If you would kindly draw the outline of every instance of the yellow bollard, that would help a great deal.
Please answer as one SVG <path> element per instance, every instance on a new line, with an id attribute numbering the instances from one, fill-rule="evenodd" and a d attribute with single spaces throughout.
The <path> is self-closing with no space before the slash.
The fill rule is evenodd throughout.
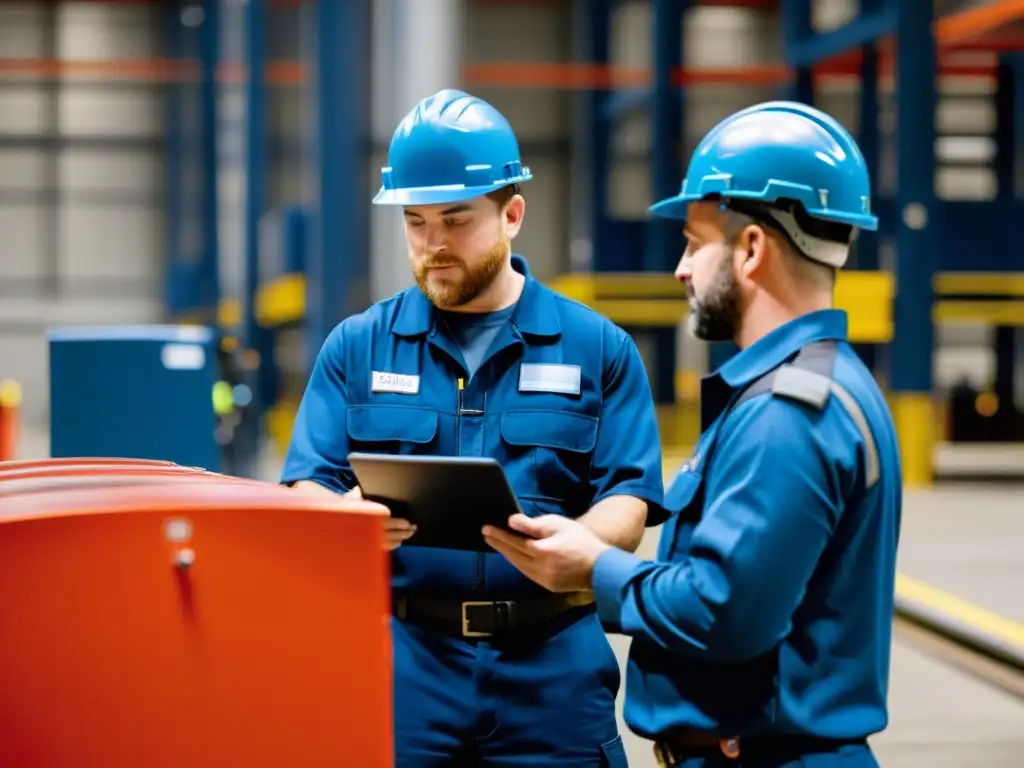
<path id="1" fill-rule="evenodd" d="M 22 399 L 22 389 L 19 383 L 12 380 L 2 380 L 0 384 L 0 461 L 9 461 L 16 458 L 20 429 L 20 410 Z"/>
<path id="2" fill-rule="evenodd" d="M 927 489 L 933 485 L 934 475 L 934 456 L 936 441 L 936 411 L 931 393 L 916 393 L 903 392 L 890 394 L 894 421 L 898 436 L 902 467 L 904 486 L 911 489 Z"/>

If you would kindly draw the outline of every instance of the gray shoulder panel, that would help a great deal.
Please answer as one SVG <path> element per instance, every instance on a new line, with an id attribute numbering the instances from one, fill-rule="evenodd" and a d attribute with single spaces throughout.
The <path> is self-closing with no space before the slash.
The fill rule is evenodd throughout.
<path id="1" fill-rule="evenodd" d="M 738 399 L 735 406 L 764 394 L 783 397 L 823 411 L 833 394 L 854 423 L 862 438 L 864 450 L 866 488 L 871 488 L 880 478 L 880 461 L 877 446 L 868 421 L 858 403 L 846 389 L 834 381 L 830 374 L 835 355 L 834 344 L 816 343 L 804 348 L 793 362 L 782 366 L 754 382 Z"/>
<path id="2" fill-rule="evenodd" d="M 789 398 L 821 410 L 826 406 L 831 395 L 835 395 L 854 423 L 862 437 L 865 455 L 866 487 L 870 488 L 878 481 L 880 474 L 880 462 L 876 444 L 866 417 L 857 402 L 847 390 L 833 380 L 820 374 L 790 365 L 786 365 L 778 369 L 773 378 L 771 389 L 772 394 Z"/>
<path id="3" fill-rule="evenodd" d="M 773 394 L 789 398 L 809 405 L 821 411 L 829 400 L 832 382 L 830 378 L 813 371 L 791 365 L 783 365 L 775 372 L 771 389 Z"/>

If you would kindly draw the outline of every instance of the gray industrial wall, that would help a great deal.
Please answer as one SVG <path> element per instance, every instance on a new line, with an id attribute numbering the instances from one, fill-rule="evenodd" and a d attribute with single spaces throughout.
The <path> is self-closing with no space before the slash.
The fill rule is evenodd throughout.
<path id="1" fill-rule="evenodd" d="M 57 83 L 31 77 L 0 81 L 0 376 L 14 378 L 23 384 L 27 419 L 44 419 L 47 409 L 45 328 L 65 323 L 152 322 L 162 316 L 164 98 L 160 87 L 141 81 L 109 81 L 80 74 Z M 53 60 L 146 59 L 161 54 L 159 7 L 16 3 L 0 3 L 0 58 Z"/>

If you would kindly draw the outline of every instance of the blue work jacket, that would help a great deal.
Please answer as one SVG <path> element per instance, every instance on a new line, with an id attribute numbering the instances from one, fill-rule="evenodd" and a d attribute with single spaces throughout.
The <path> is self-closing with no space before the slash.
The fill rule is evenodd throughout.
<path id="1" fill-rule="evenodd" d="M 499 333 L 475 375 L 470 379 L 460 349 L 437 319 L 434 307 L 415 286 L 339 323 L 322 347 L 299 407 L 281 481 L 312 480 L 341 493 L 357 484 L 346 458 L 350 452 L 491 457 L 501 462 L 524 511 L 531 515 L 554 513 L 576 518 L 607 496 L 625 494 L 659 505 L 663 501 L 662 462 L 653 400 L 645 368 L 634 342 L 623 330 L 588 308 L 554 292 L 531 277 L 524 258 L 513 255 L 513 267 L 527 278 L 512 317 Z M 394 588 L 501 599 L 542 592 L 499 555 L 402 545 L 392 553 L 392 581 Z M 419 378 L 414 392 L 375 391 L 370 379 L 379 373 Z"/>
<path id="2" fill-rule="evenodd" d="M 826 309 L 794 319 L 742 351 L 702 382 L 702 435 L 691 460 L 682 467 L 666 493 L 665 507 L 671 516 L 662 531 L 657 563 L 613 549 L 599 557 L 593 579 L 599 614 L 609 626 L 633 638 L 628 663 L 624 716 L 631 729 L 650 738 L 682 726 L 728 735 L 791 734 L 843 739 L 864 737 L 885 728 L 897 542 L 900 522 L 902 482 L 895 431 L 882 392 L 846 340 L 846 314 Z M 825 370 L 807 370 L 799 360 L 810 350 L 825 351 Z"/>

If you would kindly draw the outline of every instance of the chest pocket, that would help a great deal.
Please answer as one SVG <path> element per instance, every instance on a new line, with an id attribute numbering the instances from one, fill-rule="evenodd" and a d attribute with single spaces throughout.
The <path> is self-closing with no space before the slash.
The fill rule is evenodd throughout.
<path id="1" fill-rule="evenodd" d="M 521 497 L 558 502 L 560 506 L 588 503 L 591 493 L 589 482 L 593 451 L 597 441 L 599 418 L 565 411 L 531 409 L 506 411 L 501 415 L 500 430 L 507 457 L 505 467 L 514 491 Z"/>
<path id="2" fill-rule="evenodd" d="M 672 553 L 678 551 L 688 551 L 694 528 L 699 523 L 703 509 L 704 491 L 704 480 L 698 465 L 697 469 L 683 469 L 674 477 L 666 491 L 664 506 L 670 516 L 659 544 L 659 558 L 667 560 Z"/>
<path id="3" fill-rule="evenodd" d="M 364 405 L 348 407 L 346 425 L 350 445 L 348 450 L 389 454 L 403 454 L 434 453 L 433 445 L 437 436 L 439 422 L 437 412 L 427 409 L 399 406 Z"/>

